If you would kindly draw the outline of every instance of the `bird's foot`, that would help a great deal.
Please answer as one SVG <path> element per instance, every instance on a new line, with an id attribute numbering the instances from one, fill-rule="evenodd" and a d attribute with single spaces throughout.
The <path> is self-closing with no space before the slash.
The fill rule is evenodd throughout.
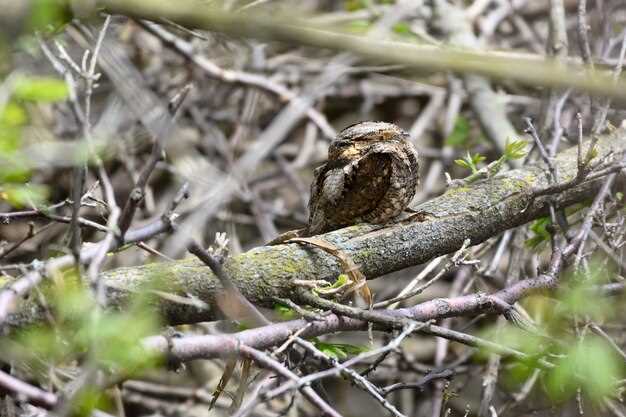
<path id="1" fill-rule="evenodd" d="M 306 227 L 301 229 L 292 230 L 281 234 L 272 240 L 266 243 L 267 246 L 271 246 L 286 243 L 292 239 L 303 237 L 306 235 Z"/>

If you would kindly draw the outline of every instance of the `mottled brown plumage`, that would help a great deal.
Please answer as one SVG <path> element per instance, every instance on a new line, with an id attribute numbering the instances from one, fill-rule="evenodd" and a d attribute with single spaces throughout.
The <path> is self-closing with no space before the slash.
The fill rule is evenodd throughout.
<path id="1" fill-rule="evenodd" d="M 312 184 L 309 205 L 310 215 L 306 235 L 314 235 L 361 222 L 376 223 L 385 223 L 402 213 L 414 197 L 419 178 L 417 152 L 408 139 L 408 134 L 393 124 L 381 122 L 363 122 L 345 128 L 330 145 L 328 161 L 315 170 L 315 177 Z"/>

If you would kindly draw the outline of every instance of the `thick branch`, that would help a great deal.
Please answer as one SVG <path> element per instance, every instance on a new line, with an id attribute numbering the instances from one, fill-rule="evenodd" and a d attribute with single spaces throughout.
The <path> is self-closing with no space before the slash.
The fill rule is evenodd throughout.
<path id="1" fill-rule="evenodd" d="M 608 74 L 590 73 L 587 66 L 579 66 L 583 71 L 574 71 L 552 61 L 514 57 L 507 53 L 506 57 L 493 53 L 476 52 L 399 42 L 390 42 L 324 30 L 312 26 L 304 20 L 294 21 L 292 16 L 282 19 L 242 13 L 227 13 L 215 8 L 200 8 L 193 2 L 167 2 L 152 0 L 98 0 L 97 4 L 109 12 L 158 21 L 163 17 L 187 27 L 198 28 L 262 40 L 274 40 L 353 53 L 363 57 L 388 64 L 400 64 L 413 68 L 436 71 L 452 71 L 465 74 L 469 73 L 481 75 L 491 79 L 517 81 L 530 86 L 545 86 L 555 88 L 575 88 L 596 95 L 602 95 L 622 100 L 626 97 L 624 81 L 614 82 Z"/>
<path id="2" fill-rule="evenodd" d="M 533 190 L 549 187 L 545 166 L 537 165 L 506 172 L 471 186 L 450 189 L 443 195 L 413 208 L 420 214 L 386 227 L 378 225 L 358 225 L 331 232 L 321 236 L 350 256 L 370 279 L 414 265 L 420 264 L 438 256 L 458 250 L 469 237 L 472 244 L 477 244 L 497 235 L 503 231 L 523 224 L 546 214 L 547 208 L 546 198 L 553 198 L 557 207 L 564 207 L 584 200 L 598 190 L 604 180 L 600 178 L 585 182 L 570 189 L 560 190 L 553 195 L 533 198 Z M 293 280 L 322 279 L 333 281 L 341 271 L 336 259 L 322 251 L 294 243 L 274 246 L 262 246 L 226 260 L 223 269 L 248 300 L 259 305 L 271 305 L 276 297 L 294 298 Z M 124 305 L 133 291 L 160 283 L 168 283 L 166 290 L 199 299 L 205 303 L 182 303 L 175 297 L 159 299 L 157 304 L 168 323 L 188 323 L 215 319 L 217 310 L 215 300 L 220 284 L 210 269 L 194 258 L 177 261 L 116 269 L 103 274 L 103 281 L 107 287 L 109 304 L 114 307 Z M 611 134 L 600 137 L 596 145 L 598 153 L 593 162 L 608 155 L 619 156 L 626 152 L 626 126 Z M 565 182 L 577 176 L 576 147 L 560 154 L 554 161 L 559 176 L 558 181 Z M 18 326 L 37 318 L 33 308 L 24 308 L 9 318 L 9 326 Z"/>

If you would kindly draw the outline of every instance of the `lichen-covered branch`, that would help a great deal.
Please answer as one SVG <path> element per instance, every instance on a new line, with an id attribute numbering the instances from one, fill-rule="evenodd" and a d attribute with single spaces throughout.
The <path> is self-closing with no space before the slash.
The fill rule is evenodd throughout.
<path id="1" fill-rule="evenodd" d="M 505 172 L 470 186 L 450 189 L 441 196 L 413 207 L 416 213 L 397 223 L 386 225 L 356 225 L 325 234 L 320 236 L 341 249 L 357 263 L 368 279 L 425 262 L 432 258 L 458 250 L 466 239 L 470 239 L 472 244 L 478 244 L 506 230 L 523 224 L 544 215 L 547 210 L 546 198 L 552 198 L 557 207 L 564 207 L 584 200 L 600 188 L 604 178 L 596 178 L 565 190 L 559 190 L 552 195 L 535 197 L 537 190 L 550 186 L 544 166 L 536 165 Z M 134 292 L 147 287 L 160 285 L 158 295 L 167 291 L 202 301 L 181 303 L 176 297 L 160 297 L 157 304 L 167 322 L 173 324 L 211 320 L 216 318 L 215 298 L 219 294 L 220 284 L 210 269 L 194 258 L 176 261 L 116 269 L 102 274 L 102 281 L 107 287 L 109 304 L 113 307 L 123 306 Z M 322 279 L 332 281 L 342 272 L 336 259 L 320 250 L 292 243 L 273 246 L 262 246 L 225 260 L 223 269 L 248 300 L 259 305 L 271 305 L 276 297 L 295 298 L 293 280 Z M 626 126 L 614 132 L 600 137 L 596 146 L 597 154 L 592 163 L 608 157 L 621 159 L 626 150 Z M 558 181 L 564 183 L 576 177 L 577 169 L 576 147 L 560 153 L 554 162 L 559 176 Z M 9 318 L 9 327 L 18 326 L 37 318 L 37 310 L 29 305 Z"/>

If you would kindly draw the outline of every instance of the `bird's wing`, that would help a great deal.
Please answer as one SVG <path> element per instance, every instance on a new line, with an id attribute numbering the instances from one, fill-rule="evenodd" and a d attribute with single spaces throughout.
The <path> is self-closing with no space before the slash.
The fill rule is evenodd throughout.
<path id="1" fill-rule="evenodd" d="M 353 162 L 343 169 L 346 173 L 341 201 L 341 206 L 346 208 L 346 216 L 352 218 L 358 218 L 363 216 L 375 209 L 384 197 L 389 187 L 392 167 L 392 155 L 385 153 L 370 152 L 358 160 Z"/>

